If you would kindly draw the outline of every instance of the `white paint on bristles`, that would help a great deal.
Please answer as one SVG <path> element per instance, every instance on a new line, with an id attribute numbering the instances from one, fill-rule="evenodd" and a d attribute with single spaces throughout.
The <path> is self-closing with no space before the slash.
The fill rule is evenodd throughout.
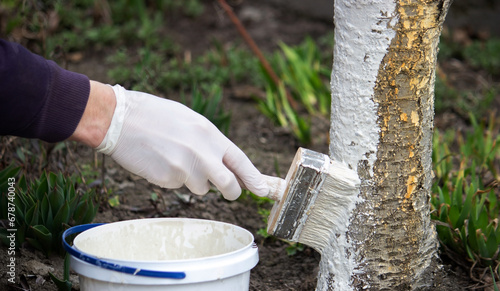
<path id="1" fill-rule="evenodd" d="M 333 234 L 337 234 L 345 232 L 346 226 L 350 213 L 355 205 L 358 195 L 360 182 L 356 173 L 343 164 L 335 161 L 331 161 L 328 173 L 325 177 L 319 193 L 316 199 L 309 210 L 309 215 L 300 234 L 298 241 L 312 247 L 322 254 L 325 246 L 329 244 Z"/>
<path id="2" fill-rule="evenodd" d="M 363 163 L 369 175 L 373 176 L 373 166 L 376 160 L 380 128 L 377 123 L 377 104 L 373 101 L 375 84 L 381 62 L 387 52 L 391 41 L 395 36 L 395 31 L 391 29 L 397 23 L 396 4 L 394 0 L 336 0 L 334 9 L 335 33 L 334 60 L 331 81 L 332 96 L 330 142 L 330 156 L 332 160 L 346 164 L 357 173 L 359 164 Z M 314 236 L 321 237 L 322 252 L 317 290 L 353 290 L 352 277 L 356 272 L 364 272 L 358 265 L 360 262 L 354 247 L 355 242 L 347 240 L 351 212 L 359 201 L 359 189 L 354 193 L 341 192 L 340 186 L 327 182 L 323 189 L 323 193 L 315 204 L 316 208 L 313 215 L 319 217 L 309 220 L 316 222 L 315 226 L 304 228 L 310 231 L 315 230 Z M 320 222 L 326 218 L 334 219 L 329 222 Z"/>

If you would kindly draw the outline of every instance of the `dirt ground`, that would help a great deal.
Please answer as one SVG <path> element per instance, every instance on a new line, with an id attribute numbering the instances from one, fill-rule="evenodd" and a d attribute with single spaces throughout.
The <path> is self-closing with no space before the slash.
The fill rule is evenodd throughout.
<path id="1" fill-rule="evenodd" d="M 273 238 L 264 238 L 256 233 L 267 226 L 258 211 L 259 206 L 270 209 L 271 205 L 259 205 L 247 196 L 233 202 L 224 200 L 219 193 L 210 193 L 205 196 L 194 196 L 185 189 L 171 190 L 162 189 L 132 175 L 115 165 L 110 159 L 105 159 L 107 186 L 120 196 L 120 205 L 114 208 L 101 208 L 94 222 L 109 222 L 148 217 L 184 217 L 208 219 L 232 223 L 247 229 L 254 234 L 259 250 L 260 262 L 251 272 L 250 290 L 266 291 L 293 290 L 314 290 L 320 255 L 308 247 L 292 256 L 286 254 L 287 243 Z M 239 84 L 231 88 L 225 88 L 224 101 L 225 108 L 232 112 L 231 125 L 229 136 L 249 157 L 264 174 L 277 175 L 276 168 L 284 176 L 299 145 L 286 130 L 276 127 L 257 110 L 256 105 L 251 99 L 239 98 L 235 92 L 248 90 L 249 84 Z M 275 48 L 278 39 L 290 44 L 298 44 L 307 35 L 315 38 L 334 30 L 331 23 L 295 15 L 266 4 L 262 1 L 244 1 L 236 9 L 250 33 L 261 48 L 267 51 Z M 197 19 L 181 18 L 170 20 L 168 29 L 175 40 L 185 49 L 197 54 L 209 47 L 211 38 L 216 38 L 222 43 L 240 41 L 238 33 L 227 17 L 214 7 L 207 4 L 204 14 Z M 3 254 L 0 269 L 0 290 L 57 290 L 48 275 L 49 271 L 60 275 L 62 271 L 62 259 L 58 257 L 47 258 L 40 253 L 29 248 L 22 248 L 17 256 L 16 285 L 6 285 L 6 262 Z M 106 52 L 85 52 L 84 61 L 70 64 L 69 69 L 86 74 L 93 79 L 108 82 L 106 73 L 109 68 L 103 62 Z M 473 285 L 465 271 L 444 259 L 443 273 L 439 277 L 437 290 L 463 290 Z M 314 143 L 307 147 L 324 153 L 328 152 L 328 120 L 317 119 L 313 128 Z M 457 116 L 450 113 L 443 116 L 436 116 L 436 125 L 445 127 L 464 122 Z M 78 145 L 74 150 L 78 157 L 77 164 L 92 161 L 95 157 L 91 150 Z M 152 192 L 161 195 L 160 203 L 155 205 L 149 199 Z M 72 274 L 73 285 L 78 291 L 78 280 L 76 274 Z M 65 160 L 64 167 L 73 167 L 71 160 Z"/>

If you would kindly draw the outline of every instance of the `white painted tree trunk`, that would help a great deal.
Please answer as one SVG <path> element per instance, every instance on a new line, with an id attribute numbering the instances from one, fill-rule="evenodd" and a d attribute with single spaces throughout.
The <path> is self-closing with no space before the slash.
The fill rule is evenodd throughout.
<path id="1" fill-rule="evenodd" d="M 332 89 L 332 102 L 330 144 L 330 155 L 332 159 L 345 163 L 357 172 L 362 182 L 359 197 L 361 201 L 357 203 L 344 230 L 331 236 L 331 243 L 323 250 L 317 290 L 413 290 L 433 286 L 433 273 L 437 266 L 437 238 L 429 214 L 429 202 L 432 179 L 431 149 L 433 125 L 435 67 L 439 38 L 450 1 L 398 0 L 335 0 L 335 36 L 334 59 L 331 83 Z"/>

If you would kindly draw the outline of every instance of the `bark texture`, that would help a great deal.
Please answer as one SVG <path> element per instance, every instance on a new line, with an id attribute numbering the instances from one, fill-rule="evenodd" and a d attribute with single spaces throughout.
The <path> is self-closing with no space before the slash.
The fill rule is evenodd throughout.
<path id="1" fill-rule="evenodd" d="M 330 153 L 332 159 L 343 161 L 356 170 L 362 181 L 360 196 L 362 200 L 353 211 L 345 237 L 338 233 L 332 241 L 329 251 L 323 253 L 317 289 L 326 290 L 370 289 L 375 290 L 418 290 L 432 287 L 437 257 L 437 240 L 434 227 L 430 222 L 429 205 L 432 171 L 431 152 L 434 109 L 434 86 L 438 39 L 451 1 L 396 0 L 362 1 L 336 0 L 334 64 L 332 75 L 332 119 Z M 335 253 L 343 253 L 342 263 L 334 262 Z M 355 19 L 355 14 L 364 15 L 367 23 Z M 349 72 L 343 63 L 353 68 Z"/>

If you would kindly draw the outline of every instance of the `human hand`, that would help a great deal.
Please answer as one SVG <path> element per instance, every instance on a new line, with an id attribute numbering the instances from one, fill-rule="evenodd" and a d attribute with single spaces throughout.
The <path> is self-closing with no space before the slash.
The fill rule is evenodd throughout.
<path id="1" fill-rule="evenodd" d="M 185 185 L 195 194 L 204 194 L 209 191 L 211 182 L 220 190 L 226 199 L 233 200 L 240 196 L 241 190 L 238 180 L 247 189 L 260 196 L 266 196 L 270 191 L 263 176 L 253 165 L 246 155 L 214 126 L 209 120 L 180 103 L 137 91 L 129 91 L 116 84 L 113 88 L 116 98 L 116 108 L 109 128 L 104 139 L 97 148 L 98 151 L 111 156 L 116 162 L 129 171 L 146 179 L 150 182 L 165 188 L 178 188 Z"/>

